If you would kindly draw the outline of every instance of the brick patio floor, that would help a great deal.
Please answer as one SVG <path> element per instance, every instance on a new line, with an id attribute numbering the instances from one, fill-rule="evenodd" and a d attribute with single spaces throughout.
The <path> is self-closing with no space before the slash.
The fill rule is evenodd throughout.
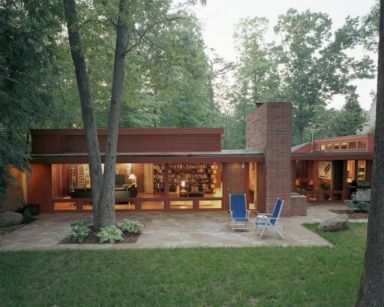
<path id="1" fill-rule="evenodd" d="M 263 238 L 259 240 L 253 228 L 248 232 L 232 231 L 228 229 L 228 214 L 224 212 L 117 212 L 117 219 L 129 218 L 142 222 L 146 227 L 136 243 L 104 244 L 57 244 L 70 232 L 70 221 L 82 219 L 91 219 L 91 213 L 64 213 L 42 214 L 37 221 L 5 235 L 0 246 L 0 250 L 51 250 L 74 249 L 115 249 L 148 248 L 189 247 L 235 247 L 258 246 L 332 246 L 329 242 L 305 228 L 302 224 L 318 222 L 336 215 L 328 210 L 337 208 L 341 209 L 346 208 L 342 205 L 319 205 L 308 207 L 308 215 L 304 217 L 281 218 L 279 224 L 285 239 L 279 238 L 277 234 L 268 229 Z"/>

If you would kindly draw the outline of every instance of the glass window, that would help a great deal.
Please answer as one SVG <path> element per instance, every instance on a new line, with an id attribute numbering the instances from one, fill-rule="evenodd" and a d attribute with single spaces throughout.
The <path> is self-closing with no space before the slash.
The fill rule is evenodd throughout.
<path id="1" fill-rule="evenodd" d="M 160 210 L 164 209 L 164 201 L 156 200 L 141 201 L 141 209 L 146 210 Z"/>
<path id="2" fill-rule="evenodd" d="M 222 207 L 222 201 L 220 200 L 202 200 L 200 201 L 199 202 L 199 209 L 221 209 Z"/>
<path id="3" fill-rule="evenodd" d="M 75 202 L 54 202 L 54 210 L 57 211 L 77 211 L 77 203 Z"/>
<path id="4" fill-rule="evenodd" d="M 170 208 L 173 209 L 193 209 L 193 201 L 191 200 L 178 200 L 176 201 L 170 201 Z"/>
<path id="5" fill-rule="evenodd" d="M 164 183 L 165 169 L 165 164 L 154 164 L 153 167 L 153 188 L 148 190 L 147 192 L 151 194 L 162 193 L 164 193 L 165 189 Z"/>
<path id="6" fill-rule="evenodd" d="M 332 148 L 332 144 L 327 144 L 327 150 L 332 150 L 333 146 Z"/>
<path id="7" fill-rule="evenodd" d="M 222 186 L 221 173 L 222 175 L 221 165 L 216 163 L 210 164 L 201 163 L 197 164 L 191 164 L 180 163 L 176 164 L 168 164 L 168 174 L 169 194 L 170 198 L 195 197 L 222 197 Z"/>
<path id="8" fill-rule="evenodd" d="M 366 179 L 366 161 L 364 160 L 359 160 L 357 163 L 357 180 L 360 181 L 365 181 Z"/>
<path id="9" fill-rule="evenodd" d="M 358 141 L 358 148 L 361 149 L 366 149 L 367 147 L 367 143 L 364 141 Z"/>
<path id="10" fill-rule="evenodd" d="M 326 145 L 324 144 L 320 144 L 320 149 L 321 151 L 325 151 L 326 149 Z"/>
<path id="11" fill-rule="evenodd" d="M 347 163 L 347 182 L 350 183 L 354 180 L 356 179 L 355 176 L 355 160 L 348 160 Z"/>
<path id="12" fill-rule="evenodd" d="M 334 143 L 333 146 L 334 151 L 335 150 L 339 150 L 340 148 L 340 144 L 338 143 Z"/>
<path id="13" fill-rule="evenodd" d="M 344 149 L 348 149 L 348 143 L 344 142 L 341 144 L 341 148 Z"/>
<path id="14" fill-rule="evenodd" d="M 356 147 L 356 142 L 349 142 L 348 145 L 349 149 L 355 149 Z"/>

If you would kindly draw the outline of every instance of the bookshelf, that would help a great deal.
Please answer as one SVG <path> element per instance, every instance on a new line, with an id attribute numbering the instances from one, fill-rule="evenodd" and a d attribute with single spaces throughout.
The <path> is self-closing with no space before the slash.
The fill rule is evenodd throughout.
<path id="1" fill-rule="evenodd" d="M 167 173 L 168 177 L 169 190 L 174 193 L 177 189 L 177 186 L 181 187 L 181 182 L 185 181 L 187 190 L 193 192 L 203 192 L 208 194 L 213 193 L 215 186 L 216 182 L 217 166 L 216 164 L 187 164 L 179 163 L 177 164 L 169 164 Z"/>

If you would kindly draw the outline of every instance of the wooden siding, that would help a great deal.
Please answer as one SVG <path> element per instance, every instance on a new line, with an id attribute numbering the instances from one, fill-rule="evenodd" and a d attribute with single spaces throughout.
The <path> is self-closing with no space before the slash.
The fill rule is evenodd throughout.
<path id="1" fill-rule="evenodd" d="M 223 134 L 223 129 L 196 129 L 120 129 L 119 133 L 118 148 L 118 152 L 127 152 L 131 153 L 138 152 L 203 152 L 217 152 L 221 151 L 221 138 Z M 41 129 L 31 131 L 32 139 L 32 154 L 54 154 L 77 153 L 87 153 L 87 148 L 84 129 Z M 106 130 L 99 130 L 98 132 L 101 151 L 104 151 L 106 140 Z"/>

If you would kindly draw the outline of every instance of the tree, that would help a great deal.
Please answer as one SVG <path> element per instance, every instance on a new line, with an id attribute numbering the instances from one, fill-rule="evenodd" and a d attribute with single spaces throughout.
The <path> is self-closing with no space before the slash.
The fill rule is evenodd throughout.
<path id="1" fill-rule="evenodd" d="M 357 59 L 347 55 L 346 51 L 353 48 L 362 41 L 358 18 L 347 18 L 344 25 L 333 33 L 331 29 L 331 20 L 327 14 L 308 11 L 300 12 L 294 9 L 289 9 L 286 14 L 279 16 L 278 21 L 274 29 L 278 39 L 267 44 L 264 37 L 267 27 L 267 21 L 262 18 L 247 19 L 242 22 L 240 28 L 237 32 L 241 49 L 240 66 L 237 76 L 239 86 L 238 97 L 246 100 L 248 104 L 254 104 L 256 100 L 275 99 L 291 101 L 293 105 L 293 138 L 295 143 L 303 143 L 306 131 L 315 126 L 317 117 L 334 95 L 339 94 L 349 96 L 351 91 L 351 81 L 363 78 L 372 78 L 373 65 L 369 57 Z"/>
<path id="2" fill-rule="evenodd" d="M 77 79 L 77 84 L 81 103 L 82 117 L 86 134 L 92 191 L 94 224 L 96 229 L 115 223 L 114 197 L 115 173 L 118 131 L 121 118 L 121 111 L 126 95 L 123 87 L 127 84 L 146 82 L 145 75 L 141 69 L 142 61 L 151 61 L 151 57 L 146 58 L 148 47 L 154 44 L 150 34 L 161 33 L 165 24 L 180 19 L 178 14 L 168 14 L 170 1 L 166 0 L 154 2 L 132 2 L 125 0 L 119 0 L 117 22 L 109 19 L 114 13 L 114 3 L 95 2 L 88 7 L 86 3 L 80 3 L 88 9 L 95 10 L 94 16 L 95 20 L 85 20 L 81 25 L 78 18 L 78 10 L 74 0 L 63 0 L 64 4 L 70 48 Z M 116 26 L 116 44 L 114 50 L 113 76 L 110 87 L 104 73 L 101 80 L 89 73 L 86 64 L 87 47 L 80 36 L 80 27 L 95 21 L 98 25 L 104 24 Z M 104 172 L 102 174 L 100 149 L 97 136 L 95 110 L 104 105 L 109 111 L 107 125 L 107 137 L 104 164 Z M 102 101 L 96 104 L 91 93 L 91 88 L 95 88 L 95 84 L 111 90 L 111 97 L 109 106 Z M 96 34 L 107 42 L 106 48 L 110 38 L 109 31 L 103 27 L 98 31 L 90 30 L 89 38 Z M 125 79 L 125 69 L 131 73 Z M 97 58 L 100 50 L 94 54 Z M 159 90 L 154 87 L 154 94 Z M 139 92 L 144 88 L 139 86 Z"/>
<path id="3" fill-rule="evenodd" d="M 364 264 L 364 269 L 359 293 L 357 299 L 356 306 L 384 306 L 384 294 L 383 290 L 384 278 L 384 209 L 383 205 L 384 201 L 384 176 L 383 172 L 384 166 L 384 0 L 380 0 L 380 7 L 379 43 L 378 52 L 378 69 L 377 92 L 377 100 L 375 132 L 375 158 L 373 164 L 372 191 L 368 221 L 367 238 L 367 243 Z"/>
<path id="4" fill-rule="evenodd" d="M 45 125 L 45 119 L 52 103 L 50 89 L 52 74 L 51 67 L 57 47 L 55 37 L 61 29 L 61 6 L 54 1 L 41 1 L 5 0 L 0 3 L 0 44 L 1 48 L 0 57 L 0 183 L 0 206 L 4 203 L 8 183 L 12 180 L 8 169 L 12 166 L 26 171 L 29 157 L 29 129 Z"/>
<path id="5" fill-rule="evenodd" d="M 254 109 L 258 102 L 270 99 L 279 99 L 279 80 L 276 63 L 274 58 L 273 45 L 266 42 L 264 37 L 268 28 L 268 20 L 265 18 L 257 18 L 242 19 L 237 26 L 234 36 L 240 52 L 240 60 L 235 75 L 236 82 L 229 91 L 233 93 L 228 95 L 233 106 L 233 113 L 227 119 L 226 130 L 224 142 L 225 148 L 236 149 L 245 147 L 245 124 L 246 116 Z"/>
<path id="6" fill-rule="evenodd" d="M 378 48 L 379 28 L 379 16 L 380 18 L 379 1 L 377 0 L 375 4 L 371 9 L 369 13 L 361 18 L 361 25 L 360 30 L 363 43 L 367 50 L 377 52 Z"/>
<path id="7" fill-rule="evenodd" d="M 335 136 L 343 136 L 356 134 L 356 132 L 362 129 L 367 119 L 367 115 L 365 111 L 360 107 L 358 100 L 358 96 L 354 91 L 347 96 L 347 100 L 341 111 L 337 113 L 337 116 L 332 124 Z"/>
<path id="8" fill-rule="evenodd" d="M 73 62 L 75 67 L 82 112 L 82 116 L 85 130 L 88 148 L 88 156 L 90 168 L 90 175 L 92 188 L 93 212 L 95 228 L 98 229 L 103 226 L 110 225 L 115 223 L 114 197 L 115 173 L 117 145 L 118 132 L 125 74 L 125 61 L 129 38 L 129 20 L 128 6 L 126 0 L 119 0 L 118 17 L 116 27 L 116 37 L 115 60 L 113 74 L 111 100 L 108 119 L 107 138 L 105 152 L 105 162 L 104 173 L 102 173 L 100 149 L 98 140 L 96 123 L 95 119 L 88 74 L 80 36 L 76 5 L 74 0 L 64 0 L 64 8 L 69 40 Z"/>
<path id="9" fill-rule="evenodd" d="M 300 13 L 291 8 L 285 15 L 279 17 L 275 32 L 281 36 L 280 53 L 278 63 L 283 66 L 281 72 L 282 96 L 293 103 L 293 121 L 297 142 L 303 142 L 305 128 L 312 125 L 317 115 L 316 110 L 327 104 L 335 94 L 349 94 L 351 80 L 365 78 L 372 78 L 373 65 L 368 56 L 361 59 L 354 59 L 346 54 L 346 50 L 353 48 L 359 43 L 358 18 L 347 18 L 345 24 L 332 35 L 331 28 L 331 20 L 326 14 L 307 11 Z"/>
<path id="10" fill-rule="evenodd" d="M 266 42 L 264 37 L 268 28 L 268 19 L 255 17 L 257 18 L 242 19 L 238 26 L 234 36 L 237 39 L 237 43 L 241 53 L 240 58 L 240 63 L 236 75 L 237 82 L 240 88 L 240 92 L 243 98 L 247 99 L 254 106 L 259 102 L 266 99 L 279 99 L 279 80 L 277 67 L 274 56 L 274 49 L 273 45 Z"/>

